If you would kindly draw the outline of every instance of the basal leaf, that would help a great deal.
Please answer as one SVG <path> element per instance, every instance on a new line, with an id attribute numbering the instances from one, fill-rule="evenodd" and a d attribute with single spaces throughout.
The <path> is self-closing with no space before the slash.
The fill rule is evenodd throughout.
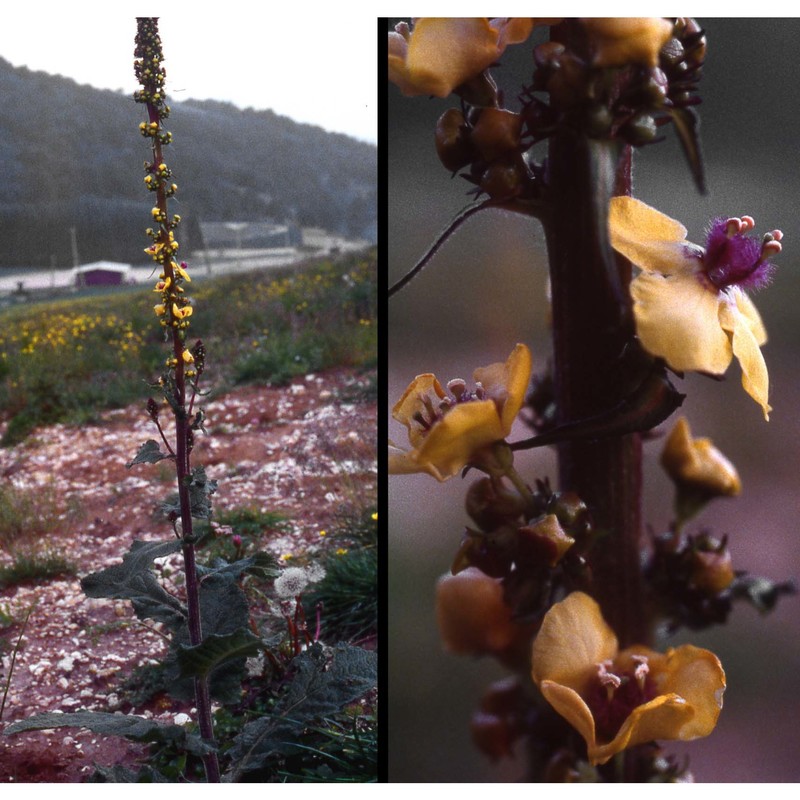
<path id="1" fill-rule="evenodd" d="M 212 746 L 202 740 L 198 735 L 189 733 L 182 727 L 177 725 L 167 725 L 134 715 L 115 714 L 106 712 L 80 711 L 68 713 L 48 712 L 15 722 L 4 729 L 4 736 L 32 730 L 42 730 L 61 727 L 77 727 L 86 728 L 100 735 L 115 735 L 139 742 L 151 742 L 168 743 L 195 755 L 201 756 L 212 751 Z"/>

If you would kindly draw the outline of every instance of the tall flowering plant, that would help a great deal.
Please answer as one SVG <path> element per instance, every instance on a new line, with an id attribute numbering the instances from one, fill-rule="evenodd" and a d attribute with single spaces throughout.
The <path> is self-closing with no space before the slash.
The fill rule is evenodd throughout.
<path id="1" fill-rule="evenodd" d="M 169 202 L 178 190 L 163 153 L 173 136 L 163 128 L 170 111 L 166 101 L 162 47 L 156 18 L 138 18 L 134 68 L 141 87 L 134 95 L 147 116 L 138 129 L 149 145 L 149 157 L 144 166 L 144 182 L 153 199 L 146 252 L 156 264 L 154 320 L 163 332 L 167 356 L 144 409 L 159 436 L 143 443 L 126 467 L 164 462 L 173 464 L 176 491 L 161 503 L 166 539 L 134 542 L 122 562 L 83 577 L 80 584 L 87 597 L 129 600 L 137 617 L 166 640 L 165 651 L 158 668 L 159 679 L 172 698 L 187 703 L 192 713 L 176 715 L 174 724 L 151 716 L 82 710 L 66 713 L 42 713 L 5 727 L 3 735 L 61 727 L 83 727 L 102 735 L 115 735 L 153 745 L 152 762 L 134 772 L 124 767 L 98 768 L 101 780 L 127 782 L 193 781 L 205 777 L 208 783 L 286 779 L 286 759 L 311 751 L 313 763 L 321 752 L 306 743 L 317 734 L 337 752 L 329 759 L 347 773 L 351 739 L 362 746 L 352 748 L 368 780 L 374 776 L 373 752 L 360 740 L 371 731 L 371 722 L 360 723 L 358 709 L 376 704 L 377 654 L 344 641 L 327 646 L 321 642 L 322 600 L 317 604 L 315 619 L 308 621 L 303 600 L 307 585 L 322 581 L 326 570 L 319 564 L 280 570 L 274 557 L 244 544 L 239 533 L 230 537 L 235 556 L 229 561 L 218 554 L 198 564 L 197 549 L 211 541 L 212 498 L 218 486 L 192 458 L 196 436 L 206 433 L 200 383 L 206 368 L 206 351 L 202 341 L 188 342 L 194 307 L 186 289 L 191 282 L 187 263 L 177 260 L 179 215 L 172 214 Z M 155 561 L 173 556 L 183 561 L 178 580 L 162 581 Z M 271 591 L 252 590 L 252 583 L 275 578 Z M 215 720 L 220 713 L 225 723 L 223 739 L 215 731 Z M 331 768 L 324 762 L 309 769 L 331 775 Z M 255 594 L 263 600 L 256 609 L 248 604 Z"/>
<path id="2" fill-rule="evenodd" d="M 770 283 L 782 245 L 782 231 L 770 230 L 757 239 L 751 216 L 721 216 L 711 222 L 703 245 L 688 242 L 685 226 L 635 198 L 630 168 L 635 150 L 657 143 L 670 123 L 677 134 L 696 186 L 706 191 L 696 109 L 707 45 L 705 32 L 692 19 L 424 19 L 400 23 L 388 34 L 389 77 L 404 95 L 454 96 L 457 105 L 443 113 L 435 127 L 436 152 L 445 169 L 468 180 L 476 197 L 409 272 L 388 290 L 391 297 L 415 279 L 455 228 L 484 209 L 497 208 L 540 220 L 548 253 L 553 354 L 551 365 L 534 375 L 534 358 L 526 344 L 517 343 L 506 360 L 476 369 L 471 382 L 419 374 L 391 409 L 408 445 L 395 435 L 388 448 L 390 473 L 426 473 L 438 482 L 482 472 L 466 489 L 465 508 L 471 520 L 455 550 L 451 570 L 436 586 L 437 618 L 445 648 L 456 653 L 493 656 L 513 674 L 482 697 L 471 728 L 476 745 L 493 759 L 526 752 L 530 781 L 674 781 L 691 779 L 686 766 L 667 756 L 660 743 L 711 735 L 722 709 L 727 678 L 716 654 L 690 644 L 665 649 L 658 643 L 659 631 L 699 630 L 725 621 L 737 599 L 766 611 L 793 588 L 734 569 L 726 538 L 688 532 L 687 523 L 714 498 L 739 495 L 741 482 L 733 464 L 707 439 L 693 437 L 686 417 L 669 422 L 685 399 L 676 383 L 688 370 L 721 377 L 736 359 L 744 389 L 769 419 L 769 378 L 761 348 L 768 335 L 749 293 Z M 669 425 L 661 461 L 675 489 L 674 517 L 666 532 L 645 538 L 642 529 L 642 440 Z M 490 72 L 511 46 L 532 49 L 534 72 L 511 107 Z M 559 470 L 555 479 L 523 474 L 514 463 L 520 450 L 555 446 Z M 532 31 L 547 27 L 547 41 L 532 45 Z M 533 430 L 514 436 L 515 418 Z"/>

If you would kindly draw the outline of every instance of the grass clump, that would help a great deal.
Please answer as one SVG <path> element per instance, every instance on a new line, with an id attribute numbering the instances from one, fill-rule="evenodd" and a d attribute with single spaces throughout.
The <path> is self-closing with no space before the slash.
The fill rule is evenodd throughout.
<path id="1" fill-rule="evenodd" d="M 313 615 L 317 606 L 321 606 L 322 634 L 325 641 L 360 641 L 375 633 L 377 626 L 377 513 L 371 508 L 357 516 L 344 519 L 338 528 L 331 536 L 339 545 L 325 560 L 325 577 L 303 598 L 307 616 Z"/>
<path id="2" fill-rule="evenodd" d="M 0 566 L 0 589 L 23 583 L 40 581 L 60 577 L 75 575 L 77 570 L 74 563 L 48 548 L 41 552 L 34 551 L 15 552 L 13 563 Z"/>
<path id="3" fill-rule="evenodd" d="M 11 562 L 0 565 L 0 588 L 16 584 L 75 574 L 76 568 L 72 562 L 62 556 L 50 540 L 53 534 L 60 528 L 71 523 L 71 519 L 79 514 L 79 507 L 69 508 L 66 514 L 60 514 L 54 490 L 49 486 L 32 489 L 20 489 L 10 485 L 0 486 L 0 548 L 11 556 Z"/>
<path id="4" fill-rule="evenodd" d="M 296 753 L 286 758 L 285 765 L 277 775 L 285 782 L 373 782 L 377 773 L 378 740 L 376 715 L 371 712 L 363 716 L 343 716 L 325 720 L 324 724 L 305 731 L 302 743 L 298 743 Z"/>

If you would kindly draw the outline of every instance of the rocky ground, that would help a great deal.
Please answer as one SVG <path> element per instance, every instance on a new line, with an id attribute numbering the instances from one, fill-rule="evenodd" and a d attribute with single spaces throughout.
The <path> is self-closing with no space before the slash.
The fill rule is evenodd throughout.
<path id="1" fill-rule="evenodd" d="M 43 711 L 118 710 L 180 723 L 193 709 L 162 696 L 145 707 L 131 707 L 118 688 L 133 669 L 157 659 L 166 644 L 159 633 L 139 625 L 126 602 L 85 598 L 79 586 L 79 577 L 118 562 L 134 540 L 163 540 L 173 534 L 154 510 L 173 489 L 169 462 L 125 468 L 142 442 L 157 435 L 142 406 L 103 413 L 98 423 L 77 428 L 63 425 L 44 428 L 16 447 L 0 450 L 0 478 L 22 490 L 40 491 L 43 498 L 57 497 L 64 516 L 62 525 L 48 536 L 47 545 L 76 565 L 76 576 L 0 589 L 0 622 L 13 620 L 0 629 L 6 644 L 0 681 L 0 702 L 10 666 L 10 650 L 18 639 L 26 612 L 32 608 L 13 671 L 0 727 Z M 287 564 L 313 559 L 332 546 L 326 537 L 342 514 L 376 505 L 376 404 L 359 398 L 359 377 L 351 370 L 340 369 L 303 377 L 284 388 L 244 387 L 206 403 L 208 436 L 198 436 L 192 464 L 205 466 L 209 477 L 220 482 L 214 501 L 215 510 L 251 508 L 280 513 L 290 523 L 266 535 L 261 546 Z M 0 738 L 0 782 L 76 782 L 88 779 L 95 763 L 133 765 L 144 749 L 113 737 L 101 737 L 84 730 L 63 728 Z M 12 559 L 0 548 L 0 564 Z M 164 564 L 164 573 L 180 564 Z"/>

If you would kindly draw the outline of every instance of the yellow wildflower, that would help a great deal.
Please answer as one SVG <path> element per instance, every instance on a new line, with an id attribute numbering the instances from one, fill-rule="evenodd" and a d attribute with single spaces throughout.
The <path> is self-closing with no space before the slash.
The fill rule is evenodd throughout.
<path id="1" fill-rule="evenodd" d="M 412 31 L 406 22 L 398 24 L 393 32 L 389 32 L 389 77 L 405 95 L 431 95 L 444 98 L 464 82 L 478 75 L 500 57 L 508 44 L 520 43 L 527 39 L 536 21 L 525 18 L 510 19 L 466 18 L 422 18 L 415 21 Z"/>
<path id="2" fill-rule="evenodd" d="M 586 742 L 589 760 L 592 765 L 603 764 L 626 748 L 658 739 L 689 740 L 709 735 L 716 725 L 722 705 L 722 697 L 726 684 L 724 672 L 717 657 L 707 650 L 685 645 L 661 654 L 643 646 L 634 646 L 619 652 L 616 636 L 603 619 L 598 604 L 585 593 L 573 592 L 564 600 L 554 605 L 545 616 L 533 647 L 533 678 L 547 701 L 579 732 Z"/>
<path id="3" fill-rule="evenodd" d="M 473 462 L 486 448 L 508 436 L 513 422 L 523 404 L 532 368 L 531 352 L 524 344 L 517 344 L 505 363 L 496 363 L 474 371 L 477 387 L 474 392 L 467 391 L 465 381 L 449 381 L 447 393 L 435 377 L 430 373 L 417 376 L 393 408 L 392 417 L 407 427 L 412 450 L 407 451 L 389 443 L 389 472 L 397 474 L 427 472 L 442 481 L 455 475 L 466 465 Z"/>
<path id="4" fill-rule="evenodd" d="M 184 268 L 183 264 L 180 265 L 174 262 L 173 262 L 172 266 L 175 273 L 187 282 L 191 282 L 191 279 L 188 273 Z"/>
<path id="5" fill-rule="evenodd" d="M 741 365 L 743 389 L 761 406 L 766 419 L 771 409 L 768 403 L 769 380 L 765 363 L 759 347 L 766 342 L 767 336 L 759 314 L 743 289 L 761 287 L 768 283 L 773 267 L 766 259 L 781 251 L 781 231 L 771 231 L 759 242 L 745 235 L 754 225 L 751 217 L 715 219 L 709 227 L 706 248 L 687 242 L 685 226 L 640 201 L 629 197 L 614 197 L 609 206 L 609 226 L 612 246 L 642 271 L 631 283 L 638 337 L 647 351 L 664 359 L 676 371 L 690 370 L 720 375 L 725 372 L 734 355 Z"/>
<path id="6" fill-rule="evenodd" d="M 188 305 L 179 308 L 177 304 L 173 303 L 172 308 L 173 317 L 177 319 L 184 319 L 192 315 L 193 311 L 192 306 Z"/>

